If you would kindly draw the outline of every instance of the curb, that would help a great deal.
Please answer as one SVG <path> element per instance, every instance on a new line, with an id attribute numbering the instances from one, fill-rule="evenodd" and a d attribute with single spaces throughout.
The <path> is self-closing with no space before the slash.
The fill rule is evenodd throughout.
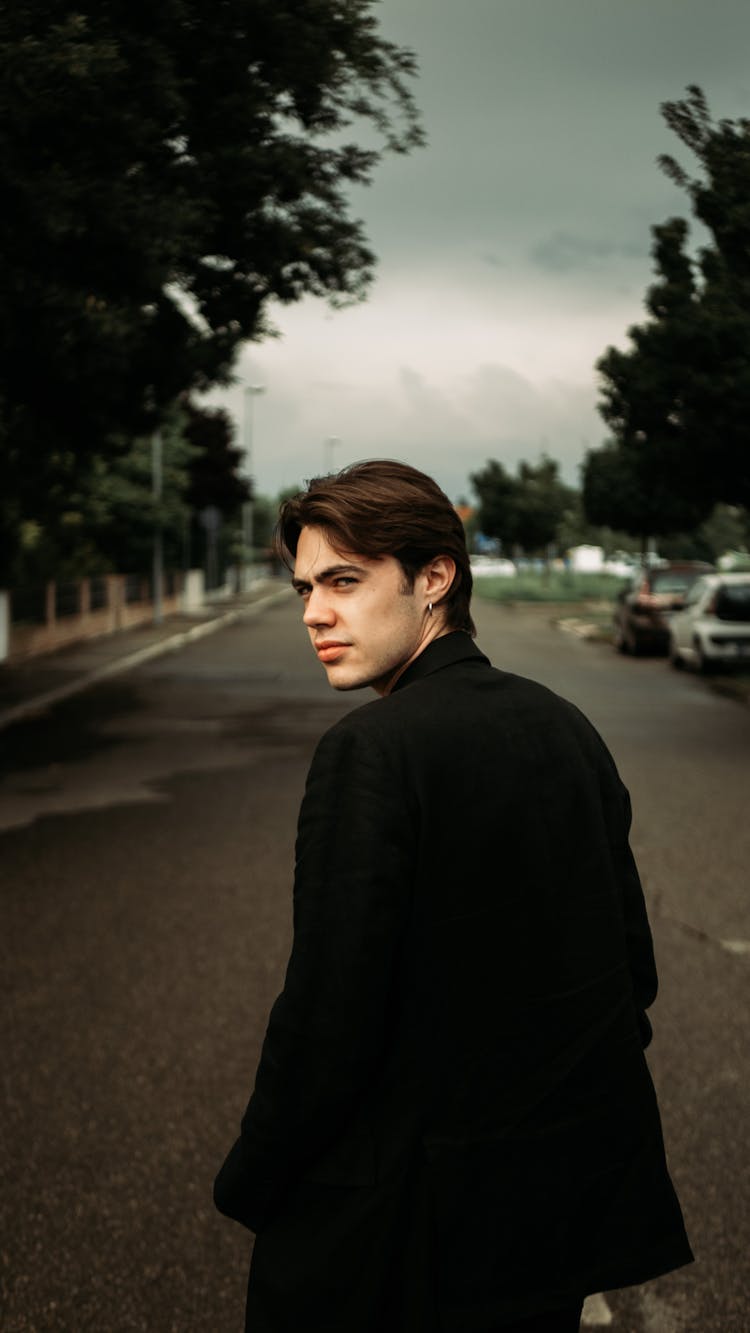
<path id="1" fill-rule="evenodd" d="M 704 682 L 715 694 L 743 705 L 750 706 L 750 684 L 729 676 L 719 677 L 709 675 L 703 678 Z M 568 633 L 589 642 L 613 643 L 612 636 L 596 624 L 575 618 L 570 617 L 559 619 L 553 619 L 550 623 L 563 632 Z"/>
<path id="2" fill-rule="evenodd" d="M 271 593 L 244 607 L 236 608 L 216 617 L 111 661 L 73 680 L 14 706 L 0 713 L 0 730 L 31 717 L 40 715 L 58 703 L 83 691 L 102 680 L 128 671 L 151 659 L 179 649 L 191 642 L 201 639 L 241 619 L 248 619 L 290 595 L 292 588 L 287 587 Z"/>

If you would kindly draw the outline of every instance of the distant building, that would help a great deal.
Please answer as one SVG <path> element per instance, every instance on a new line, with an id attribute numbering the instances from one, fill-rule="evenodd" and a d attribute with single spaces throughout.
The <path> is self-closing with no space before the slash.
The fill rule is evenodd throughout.
<path id="1" fill-rule="evenodd" d="M 598 546 L 582 544 L 569 549 L 567 553 L 569 568 L 576 572 L 596 573 L 602 571 L 604 564 L 604 552 L 602 547 Z"/>

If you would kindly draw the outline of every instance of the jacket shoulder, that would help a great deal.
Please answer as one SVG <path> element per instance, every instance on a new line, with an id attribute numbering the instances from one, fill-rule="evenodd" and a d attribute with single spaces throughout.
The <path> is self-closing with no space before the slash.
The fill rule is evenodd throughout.
<path id="1" fill-rule="evenodd" d="M 592 759 L 616 772 L 614 762 L 598 731 L 577 706 L 538 681 L 497 668 L 482 657 L 452 663 L 422 676 L 390 695 L 368 701 L 343 716 L 322 737 L 317 751 L 334 755 L 341 749 L 355 748 L 374 759 L 423 742 L 427 752 L 433 752 L 438 738 L 447 743 L 450 737 L 470 745 L 474 728 L 509 730 L 513 735 L 553 732 L 561 739 L 566 734 L 571 744 L 588 753 Z"/>

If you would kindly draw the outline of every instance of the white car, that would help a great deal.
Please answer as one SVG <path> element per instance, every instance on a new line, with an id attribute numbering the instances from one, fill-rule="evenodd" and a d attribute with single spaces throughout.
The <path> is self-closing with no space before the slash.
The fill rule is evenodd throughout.
<path id="1" fill-rule="evenodd" d="M 750 665 L 750 574 L 745 573 L 706 574 L 693 584 L 686 597 L 684 608 L 672 616 L 669 626 L 669 657 L 673 666 L 680 667 L 688 664 L 705 673 L 720 665 Z"/>
<path id="2" fill-rule="evenodd" d="M 491 576 L 515 577 L 517 573 L 516 567 L 512 561 L 501 557 L 477 555 L 470 557 L 470 565 L 473 578 Z"/>
<path id="3" fill-rule="evenodd" d="M 602 568 L 603 572 L 612 574 L 622 578 L 633 578 L 639 566 L 639 561 L 634 557 L 629 557 L 620 553 L 616 553 L 604 561 Z"/>

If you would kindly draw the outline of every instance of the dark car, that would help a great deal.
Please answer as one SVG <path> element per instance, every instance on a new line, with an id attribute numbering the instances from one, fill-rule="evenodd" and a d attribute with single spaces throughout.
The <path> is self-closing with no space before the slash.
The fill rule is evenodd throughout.
<path id="1" fill-rule="evenodd" d="M 672 615 L 683 608 L 686 595 L 697 579 L 708 573 L 714 572 L 714 567 L 708 563 L 696 561 L 674 561 L 640 569 L 618 595 L 614 611 L 614 643 L 619 652 L 637 654 L 644 650 L 666 653 L 669 647 L 669 623 Z"/>

